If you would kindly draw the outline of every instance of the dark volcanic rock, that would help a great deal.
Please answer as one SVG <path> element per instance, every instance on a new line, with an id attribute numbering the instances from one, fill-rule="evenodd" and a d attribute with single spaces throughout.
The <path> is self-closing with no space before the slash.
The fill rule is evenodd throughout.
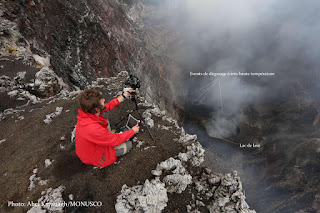
<path id="1" fill-rule="evenodd" d="M 152 10 L 151 6 L 144 4 L 138 0 L 121 2 L 113 0 L 109 1 L 70 0 L 64 1 L 60 0 L 56 1 L 9 1 L 4 3 L 4 17 L 12 21 L 16 22 L 21 33 L 30 44 L 32 52 L 41 55 L 45 50 L 50 56 L 52 69 L 69 85 L 84 88 L 98 77 L 107 77 L 114 76 L 122 70 L 126 70 L 142 79 L 142 92 L 147 96 L 148 100 L 157 100 L 161 108 L 167 108 L 172 112 L 172 91 L 168 80 L 170 74 L 166 65 L 169 60 L 158 52 L 156 56 L 150 48 L 162 49 L 158 45 L 164 46 L 168 43 L 162 42 L 161 31 L 150 26 L 144 24 L 144 14 Z"/>

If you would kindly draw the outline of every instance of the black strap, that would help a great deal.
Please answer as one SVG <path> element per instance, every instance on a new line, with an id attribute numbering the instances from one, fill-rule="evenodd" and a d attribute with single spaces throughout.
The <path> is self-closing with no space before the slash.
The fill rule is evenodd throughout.
<path id="1" fill-rule="evenodd" d="M 128 98 L 124 95 L 124 92 L 122 92 L 122 95 L 124 99 Z"/>

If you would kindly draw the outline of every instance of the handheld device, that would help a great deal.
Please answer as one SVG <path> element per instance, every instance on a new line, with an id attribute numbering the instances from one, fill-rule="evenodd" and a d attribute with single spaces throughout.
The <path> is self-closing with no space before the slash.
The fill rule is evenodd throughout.
<path id="1" fill-rule="evenodd" d="M 130 129 L 136 125 L 140 123 L 140 120 L 139 120 L 135 118 L 130 114 L 129 113 L 128 119 L 126 125 L 127 128 Z"/>

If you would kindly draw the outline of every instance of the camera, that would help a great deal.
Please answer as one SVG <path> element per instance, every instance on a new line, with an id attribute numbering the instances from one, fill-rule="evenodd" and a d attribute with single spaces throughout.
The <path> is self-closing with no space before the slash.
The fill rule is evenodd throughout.
<path id="1" fill-rule="evenodd" d="M 140 80 L 135 76 L 131 74 L 130 75 L 126 82 L 125 81 L 125 85 L 127 85 L 131 87 L 132 89 L 137 90 L 135 89 L 140 88 Z"/>

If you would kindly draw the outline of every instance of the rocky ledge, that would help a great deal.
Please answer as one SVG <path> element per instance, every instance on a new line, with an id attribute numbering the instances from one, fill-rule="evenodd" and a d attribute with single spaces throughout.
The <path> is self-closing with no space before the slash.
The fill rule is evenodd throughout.
<path id="1" fill-rule="evenodd" d="M 1 125 L 6 127 L 0 136 L 2 149 L 1 161 L 5 162 L 0 171 L 2 175 L 1 183 L 5 188 L 0 195 L 2 200 L 1 209 L 8 212 L 15 212 L 20 210 L 31 212 L 68 212 L 83 208 L 87 212 L 103 212 L 107 210 L 113 212 L 171 212 L 175 211 L 184 212 L 256 212 L 251 210 L 245 200 L 245 195 L 240 179 L 236 173 L 223 175 L 215 173 L 209 169 L 201 167 L 205 151 L 197 140 L 197 136 L 186 134 L 183 128 L 179 127 L 178 123 L 155 105 L 147 102 L 143 97 L 139 97 L 139 105 L 142 114 L 156 141 L 152 141 L 144 125 L 134 140 L 134 146 L 130 153 L 118 159 L 115 164 L 100 170 L 81 163 L 74 153 L 74 126 L 76 122 L 77 107 L 76 98 L 80 91 L 70 92 L 64 89 L 56 95 L 49 98 L 42 98 L 35 102 L 29 102 L 21 106 L 5 110 L 0 116 L 2 120 Z M 122 71 L 117 77 L 97 79 L 91 86 L 101 90 L 108 101 L 117 96 L 128 76 L 128 72 Z M 113 123 L 128 112 L 128 108 L 134 108 L 133 101 L 126 101 L 117 108 L 115 112 L 108 115 L 109 122 Z M 101 202 L 101 206 L 90 207 L 90 201 Z M 15 88 L 7 87 L 6 93 L 11 93 Z M 17 156 L 21 159 L 29 159 L 25 162 L 15 160 Z M 23 203 L 27 206 L 13 206 L 18 203 Z M 21 98 L 17 95 L 10 98 L 14 99 Z M 132 113 L 136 118 L 140 115 Z"/>
<path id="2" fill-rule="evenodd" d="M 133 186 L 122 185 L 121 193 L 117 198 L 117 202 L 115 206 L 117 212 L 121 213 L 130 212 L 160 212 L 165 209 L 168 203 L 176 201 L 168 199 L 168 194 L 180 194 L 188 189 L 191 195 L 191 199 L 189 200 L 189 204 L 184 207 L 187 212 L 211 212 L 209 213 L 230 212 L 252 213 L 256 211 L 250 209 L 245 200 L 245 195 L 240 178 L 235 170 L 232 174 L 219 174 L 212 171 L 208 168 L 201 167 L 201 164 L 204 160 L 204 155 L 205 151 L 197 140 L 197 136 L 186 134 L 183 128 L 180 127 L 174 119 L 166 116 L 164 111 L 160 111 L 158 107 L 153 104 L 153 108 L 145 110 L 143 116 L 149 126 L 154 128 L 154 123 L 150 115 L 156 116 L 173 124 L 175 128 L 158 125 L 158 128 L 169 129 L 180 136 L 171 142 L 175 143 L 179 143 L 185 148 L 177 156 L 171 157 L 157 165 L 155 169 L 151 171 L 154 177 L 152 180 L 145 180 L 144 184 Z M 146 103 L 140 105 L 148 107 L 151 104 Z"/>

